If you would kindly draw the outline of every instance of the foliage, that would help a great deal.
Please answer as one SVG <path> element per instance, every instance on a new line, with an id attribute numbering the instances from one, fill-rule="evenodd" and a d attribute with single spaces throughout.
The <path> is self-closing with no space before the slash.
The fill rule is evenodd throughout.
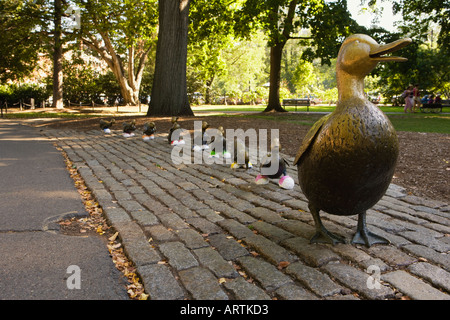
<path id="1" fill-rule="evenodd" d="M 449 21 L 450 11 L 450 5 L 449 1 L 433 0 L 395 0 L 393 6 L 394 13 L 401 13 L 404 21 L 403 28 L 404 31 L 410 33 L 414 38 L 419 39 L 423 42 L 428 40 L 429 31 L 435 26 L 439 27 L 437 38 L 437 43 L 444 52 L 448 52 L 450 49 L 450 25 Z"/>
<path id="2" fill-rule="evenodd" d="M 29 104 L 31 98 L 35 99 L 35 105 L 38 106 L 41 102 L 45 101 L 49 98 L 50 94 L 49 90 L 45 86 L 41 86 L 34 84 L 25 84 L 21 85 L 15 84 L 7 85 L 0 86 L 0 103 L 7 102 L 9 107 L 11 107 L 21 101 Z"/>
<path id="3" fill-rule="evenodd" d="M 16 80 L 22 78 L 31 72 L 34 68 L 38 59 L 38 54 L 41 50 L 40 43 L 40 35 L 33 31 L 38 21 L 36 17 L 39 8 L 34 1 L 28 0 L 24 1 L 18 0 L 9 0 L 7 1 L 0 1 L 0 29 L 7 34 L 0 37 L 0 82 L 5 82 L 8 80 Z"/>
<path id="4" fill-rule="evenodd" d="M 80 8 L 81 16 L 81 27 L 74 30 L 74 35 L 105 61 L 115 76 L 120 86 L 122 96 L 126 103 L 136 104 L 139 97 L 139 91 L 145 66 L 151 51 L 155 50 L 156 28 L 158 19 L 157 8 L 157 0 L 99 0 L 95 1 L 79 0 L 72 0 Z"/>

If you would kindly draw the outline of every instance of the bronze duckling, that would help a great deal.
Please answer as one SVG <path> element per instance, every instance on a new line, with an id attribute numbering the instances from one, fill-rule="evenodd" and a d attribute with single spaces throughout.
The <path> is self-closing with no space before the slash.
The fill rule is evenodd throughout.
<path id="1" fill-rule="evenodd" d="M 411 43 L 411 39 L 401 39 L 382 46 L 368 35 L 356 34 L 348 37 L 342 44 L 338 55 L 336 69 L 338 92 L 339 97 L 336 108 L 333 112 L 317 121 L 306 135 L 294 161 L 298 168 L 299 184 L 309 203 L 308 205 L 315 222 L 316 233 L 311 240 L 312 243 L 346 243 L 343 238 L 328 231 L 322 224 L 319 213 L 320 209 L 332 215 L 358 215 L 357 231 L 351 243 L 369 246 L 376 243 L 390 243 L 386 239 L 367 230 L 366 223 L 366 211 L 380 200 L 389 186 L 393 176 L 399 151 L 399 146 L 396 132 L 388 118 L 379 108 L 366 99 L 364 92 L 364 77 L 372 71 L 379 62 L 398 61 L 406 61 L 406 58 L 384 55 L 398 50 Z"/>

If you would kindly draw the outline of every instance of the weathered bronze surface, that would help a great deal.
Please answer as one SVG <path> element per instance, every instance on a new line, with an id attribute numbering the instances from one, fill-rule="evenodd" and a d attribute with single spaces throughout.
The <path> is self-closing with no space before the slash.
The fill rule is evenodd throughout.
<path id="1" fill-rule="evenodd" d="M 299 184 L 309 202 L 309 207 L 316 224 L 316 233 L 311 242 L 344 243 L 344 239 L 327 231 L 320 220 L 319 210 L 336 215 L 359 215 L 358 229 L 352 242 L 369 246 L 375 243 L 387 243 L 387 240 L 371 233 L 366 229 L 365 218 L 366 211 L 378 202 L 385 193 L 392 179 L 398 155 L 398 141 L 396 132 L 386 115 L 376 106 L 366 99 L 364 92 L 364 77 L 371 72 L 378 62 L 391 61 L 406 61 L 406 58 L 387 56 L 383 55 L 397 50 L 410 43 L 411 39 L 404 39 L 385 45 L 380 45 L 368 35 L 357 34 L 347 38 L 342 45 L 338 55 L 336 70 L 339 98 L 335 111 L 319 120 L 305 137 L 294 162 L 298 167 Z"/>

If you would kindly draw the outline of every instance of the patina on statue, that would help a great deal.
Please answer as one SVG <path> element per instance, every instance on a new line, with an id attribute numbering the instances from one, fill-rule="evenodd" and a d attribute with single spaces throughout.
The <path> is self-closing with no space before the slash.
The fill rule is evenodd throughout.
<path id="1" fill-rule="evenodd" d="M 299 184 L 309 203 L 309 208 L 315 222 L 316 233 L 310 241 L 321 243 L 345 243 L 345 239 L 328 231 L 321 222 L 319 210 L 335 215 L 358 215 L 358 227 L 352 242 L 369 246 L 375 243 L 389 243 L 389 241 L 368 231 L 366 225 L 366 211 L 378 202 L 385 193 L 392 179 L 398 155 L 398 141 L 396 132 L 386 115 L 366 98 L 364 91 L 364 79 L 375 67 L 379 62 L 398 61 L 406 61 L 406 58 L 385 55 L 410 44 L 411 39 L 402 39 L 383 46 L 367 35 L 356 34 L 347 38 L 343 43 L 338 54 L 336 70 L 339 98 L 335 111 L 319 120 L 311 129 L 305 137 L 294 162 L 298 167 Z"/>

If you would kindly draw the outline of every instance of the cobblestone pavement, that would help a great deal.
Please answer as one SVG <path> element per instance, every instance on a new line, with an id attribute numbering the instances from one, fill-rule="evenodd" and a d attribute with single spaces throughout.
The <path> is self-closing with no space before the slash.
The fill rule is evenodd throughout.
<path id="1" fill-rule="evenodd" d="M 204 300 L 223 299 L 244 300 L 285 299 L 450 299 L 450 207 L 446 203 L 426 200 L 405 194 L 401 187 L 391 185 L 386 194 L 367 214 L 369 229 L 390 240 L 391 245 L 377 245 L 369 248 L 347 244 L 331 245 L 310 244 L 308 239 L 314 234 L 314 225 L 307 206 L 307 202 L 298 185 L 292 190 L 284 190 L 278 187 L 276 180 L 262 187 L 253 183 L 258 170 L 232 169 L 227 164 L 173 164 L 170 156 L 173 148 L 167 142 L 166 134 L 161 134 L 151 141 L 143 141 L 139 134 L 131 138 L 124 138 L 118 130 L 107 136 L 100 129 L 87 132 L 52 130 L 45 130 L 44 134 L 55 141 L 68 155 L 103 209 L 109 223 L 119 234 L 127 254 L 136 266 L 150 299 L 174 300 L 179 299 Z M 341 217 L 321 213 L 324 224 L 331 231 L 351 239 L 357 224 L 357 216 Z M 297 181 L 296 167 L 290 167 L 288 173 Z"/>

